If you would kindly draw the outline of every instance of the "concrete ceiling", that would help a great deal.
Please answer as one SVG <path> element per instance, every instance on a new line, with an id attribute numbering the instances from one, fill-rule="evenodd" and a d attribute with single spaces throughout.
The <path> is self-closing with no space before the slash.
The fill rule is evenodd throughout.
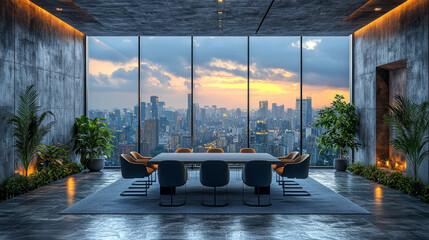
<path id="1" fill-rule="evenodd" d="M 154 36 L 252 36 L 256 35 L 267 36 L 344 36 L 349 35 L 407 0 L 273 0 L 116 0 L 31 0 L 38 5 L 88 36 L 135 36 L 139 35 Z M 374 8 L 381 8 L 381 11 L 375 11 Z M 61 7 L 62 11 L 56 9 Z M 217 13 L 222 10 L 222 14 Z"/>

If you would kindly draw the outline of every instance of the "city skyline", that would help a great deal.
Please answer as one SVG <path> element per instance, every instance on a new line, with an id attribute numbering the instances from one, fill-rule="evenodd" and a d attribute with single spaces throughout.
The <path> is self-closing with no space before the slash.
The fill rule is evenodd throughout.
<path id="1" fill-rule="evenodd" d="M 201 105 L 212 105 L 211 100 L 212 96 L 217 96 L 218 104 L 230 108 L 242 107 L 248 104 L 241 99 L 247 94 L 247 49 L 246 51 L 247 38 L 233 37 L 221 37 L 213 38 L 195 37 L 194 42 L 194 100 Z M 91 37 L 89 51 L 90 73 L 89 89 L 94 93 L 90 102 L 91 108 L 131 108 L 137 100 L 138 77 L 137 68 L 138 45 L 137 37 Z M 259 99 L 263 98 L 271 102 L 276 101 L 288 108 L 292 107 L 299 96 L 299 48 L 296 47 L 299 42 L 299 37 L 252 37 L 250 44 L 250 108 L 256 110 Z M 142 37 L 142 57 L 141 66 L 142 70 L 141 95 L 156 94 L 163 96 L 167 105 L 186 109 L 186 94 L 190 93 L 190 37 Z M 303 91 L 305 96 L 311 96 L 314 100 L 314 106 L 320 108 L 328 105 L 337 93 L 349 98 L 348 81 L 348 44 L 347 37 L 326 37 L 304 38 L 303 56 Z M 337 45 L 343 46 L 344 51 L 337 51 Z M 218 49 L 215 53 L 204 49 Z M 115 98 L 104 98 L 108 94 Z M 174 41 L 174 47 L 169 46 Z M 318 65 L 330 64 L 324 67 Z M 233 99 L 232 96 L 241 96 Z"/>

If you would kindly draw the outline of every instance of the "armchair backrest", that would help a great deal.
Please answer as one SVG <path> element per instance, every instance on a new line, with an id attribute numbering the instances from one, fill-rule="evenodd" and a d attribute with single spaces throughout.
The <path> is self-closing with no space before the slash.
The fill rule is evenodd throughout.
<path id="1" fill-rule="evenodd" d="M 184 164 L 179 161 L 173 160 L 164 160 L 166 161 L 161 161 L 158 165 L 158 170 L 159 182 L 160 186 L 165 187 L 174 187 L 183 186 L 187 181 L 187 172 Z"/>
<path id="2" fill-rule="evenodd" d="M 224 151 L 220 148 L 211 148 L 207 150 L 207 153 L 224 153 Z"/>
<path id="3" fill-rule="evenodd" d="M 243 169 L 242 176 L 243 181 L 247 186 L 260 187 L 269 187 L 272 181 L 272 172 L 271 163 L 268 161 L 258 160 L 254 160 L 246 163 Z"/>
<path id="4" fill-rule="evenodd" d="M 135 151 L 131 151 L 130 154 L 134 159 L 141 159 L 146 158 L 144 157 L 137 152 Z"/>
<path id="5" fill-rule="evenodd" d="M 292 160 L 296 158 L 299 154 L 299 152 L 292 152 L 290 153 L 284 158 L 288 159 L 292 159 Z"/>
<path id="6" fill-rule="evenodd" d="M 192 150 L 189 148 L 180 148 L 176 150 L 175 153 L 192 153 Z"/>
<path id="7" fill-rule="evenodd" d="M 296 162 L 292 163 L 287 163 L 284 167 L 283 171 L 281 175 L 288 178 L 294 178 L 303 179 L 308 178 L 310 161 L 310 155 L 308 154 L 304 154 L 296 158 Z"/>
<path id="8" fill-rule="evenodd" d="M 230 172 L 229 167 L 227 162 L 220 160 L 207 160 L 203 162 L 202 161 L 200 168 L 200 181 L 202 185 L 207 186 L 215 187 L 224 186 L 228 184 L 230 179 Z"/>
<path id="9" fill-rule="evenodd" d="M 136 162 L 135 159 L 130 156 L 126 154 L 121 154 L 120 160 L 122 177 L 125 178 L 143 178 L 149 176 L 146 166 L 144 164 Z"/>
<path id="10" fill-rule="evenodd" d="M 256 153 L 256 151 L 252 148 L 242 148 L 240 151 L 240 153 Z"/>

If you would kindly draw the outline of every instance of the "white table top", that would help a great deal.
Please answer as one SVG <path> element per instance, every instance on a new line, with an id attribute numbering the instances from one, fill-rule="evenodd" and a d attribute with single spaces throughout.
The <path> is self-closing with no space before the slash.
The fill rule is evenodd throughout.
<path id="1" fill-rule="evenodd" d="M 268 161 L 274 164 L 282 162 L 275 157 L 267 153 L 162 153 L 148 161 L 151 163 L 158 163 L 165 160 L 176 160 L 184 163 L 193 164 L 197 164 L 207 160 L 222 160 L 228 163 L 237 164 L 242 164 L 252 160 L 261 160 Z"/>

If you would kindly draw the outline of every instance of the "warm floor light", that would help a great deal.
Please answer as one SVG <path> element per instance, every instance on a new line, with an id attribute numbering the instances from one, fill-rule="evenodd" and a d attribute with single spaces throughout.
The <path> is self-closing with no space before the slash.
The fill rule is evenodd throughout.
<path id="1" fill-rule="evenodd" d="M 377 11 L 381 11 L 383 9 L 381 8 L 376 8 L 373 10 Z"/>
<path id="2" fill-rule="evenodd" d="M 222 3 L 224 1 L 222 0 L 218 0 L 219 3 Z"/>
<path id="3" fill-rule="evenodd" d="M 64 9 L 60 8 L 56 8 L 56 11 L 62 11 Z"/>
<path id="4" fill-rule="evenodd" d="M 74 177 L 69 177 L 67 181 L 67 200 L 68 206 L 72 206 L 74 203 L 75 190 L 76 186 L 75 179 Z"/>
<path id="5" fill-rule="evenodd" d="M 218 11 L 218 14 L 222 14 L 222 11 Z"/>

